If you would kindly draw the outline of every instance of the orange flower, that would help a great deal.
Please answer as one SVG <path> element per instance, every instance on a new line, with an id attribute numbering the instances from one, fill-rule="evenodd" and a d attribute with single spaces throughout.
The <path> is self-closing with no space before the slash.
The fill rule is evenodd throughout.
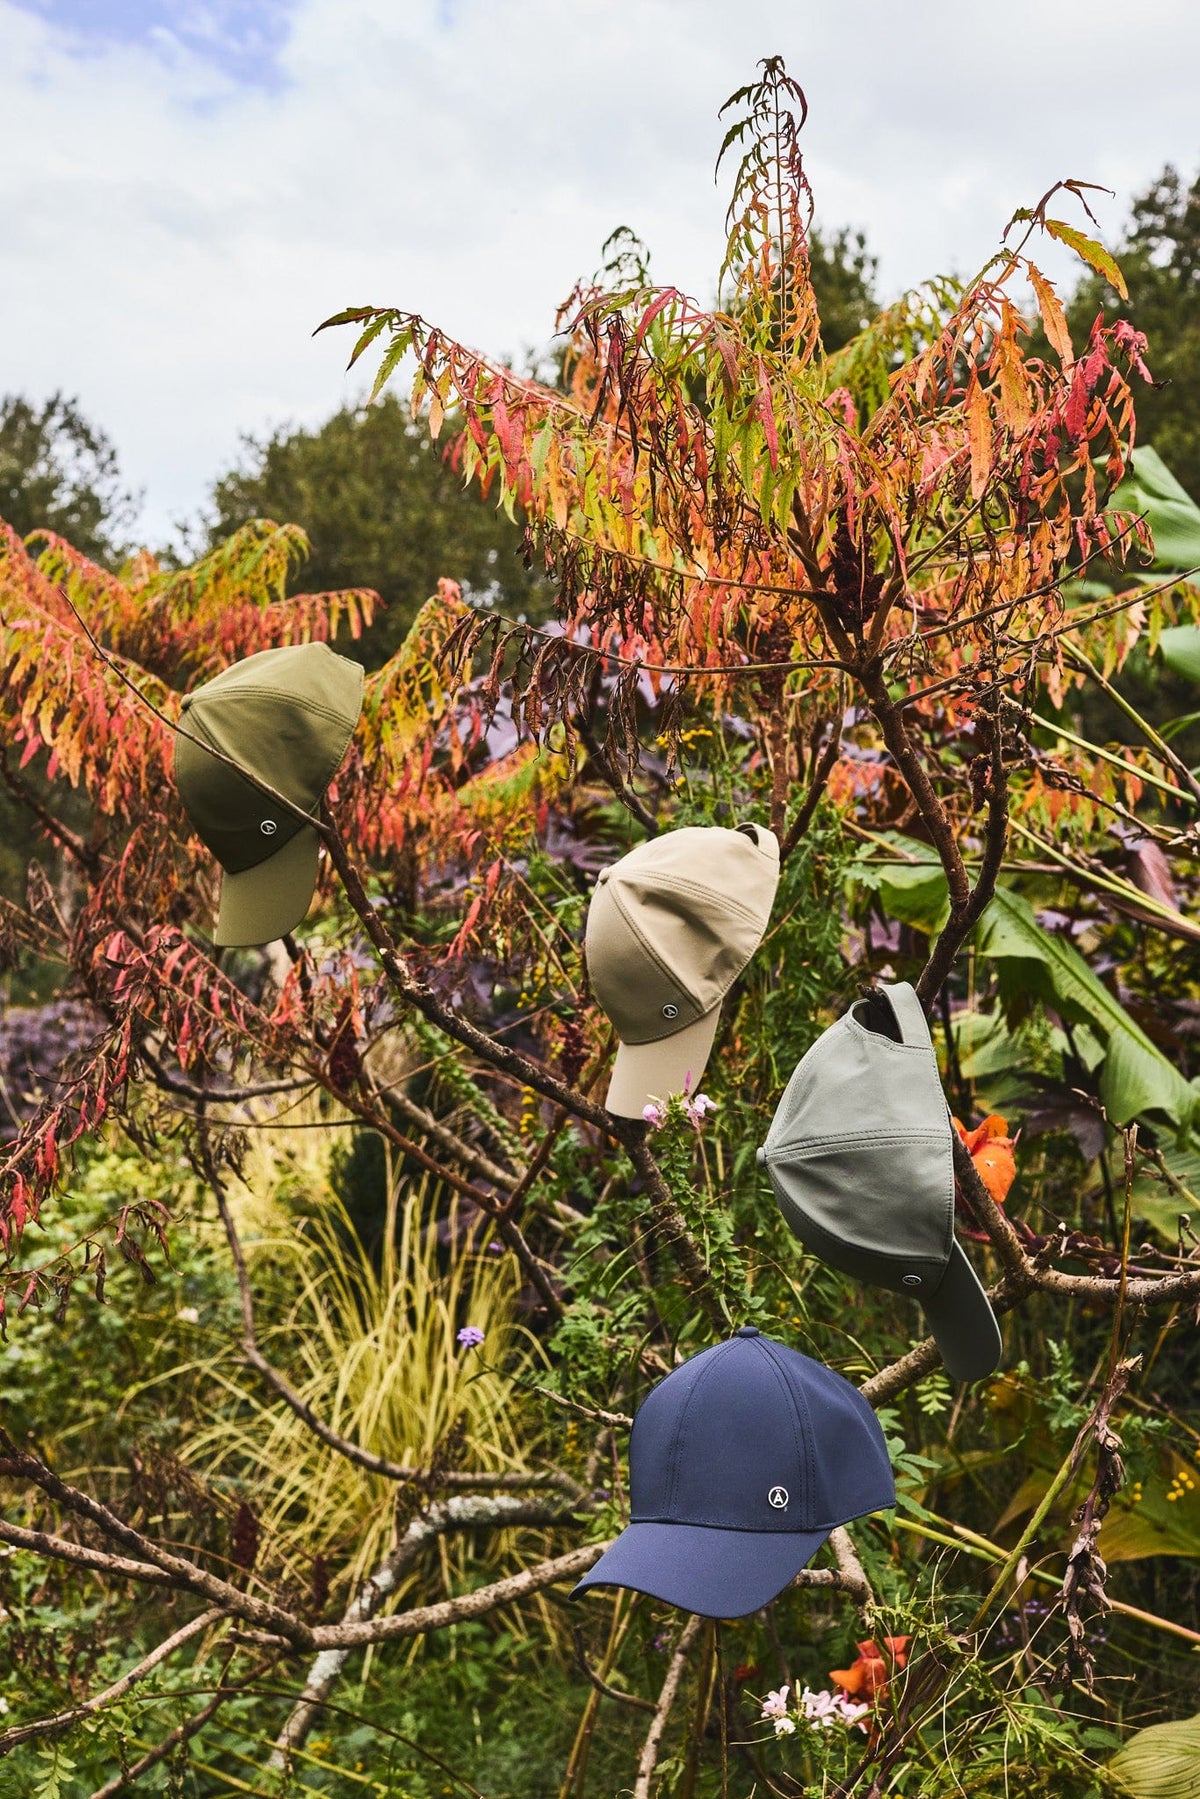
<path id="1" fill-rule="evenodd" d="M 1008 1133 L 1008 1122 L 999 1115 L 991 1114 L 970 1132 L 956 1117 L 953 1121 L 972 1158 L 975 1168 L 988 1192 L 997 1204 L 1003 1204 L 1015 1178 L 1014 1140 Z"/>
<path id="2" fill-rule="evenodd" d="M 851 1697 L 873 1702 L 886 1688 L 889 1677 L 905 1668 L 908 1657 L 907 1650 L 912 1637 L 906 1636 L 885 1637 L 881 1648 L 872 1640 L 856 1643 L 857 1657 L 848 1669 L 830 1671 L 829 1679 L 844 1689 Z"/>

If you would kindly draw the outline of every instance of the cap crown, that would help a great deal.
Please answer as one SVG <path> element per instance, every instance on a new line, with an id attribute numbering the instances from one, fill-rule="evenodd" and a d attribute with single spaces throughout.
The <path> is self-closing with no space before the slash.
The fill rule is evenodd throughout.
<path id="1" fill-rule="evenodd" d="M 824 1530 L 895 1503 L 894 1480 L 882 1432 L 871 1407 L 848 1381 L 821 1364 L 748 1328 L 733 1338 L 695 1356 L 664 1378 L 649 1394 L 636 1414 L 630 1441 L 631 1518 L 635 1522 L 667 1522 L 776 1533 Z"/>
<path id="2" fill-rule="evenodd" d="M 587 966 L 593 990 L 624 1044 L 655 1042 L 697 1021 L 716 1007 L 753 954 L 765 932 L 779 877 L 778 848 L 773 834 L 760 827 L 725 828 L 685 826 L 638 845 L 599 875 L 589 908 L 586 935 Z"/>
<path id="3" fill-rule="evenodd" d="M 799 1062 L 777 1108 L 759 1159 L 765 1162 L 781 1209 L 794 1233 L 829 1265 L 872 1283 L 923 1298 L 938 1289 L 953 1247 L 954 1193 L 952 1126 L 924 1013 L 909 983 L 881 987 L 904 1041 L 870 1029 L 860 1019 L 861 1001 L 822 1035 Z"/>
<path id="4" fill-rule="evenodd" d="M 253 783 L 255 776 L 310 814 L 314 813 L 348 746 L 360 711 L 364 670 L 319 642 L 259 652 L 233 665 L 183 698 L 174 754 L 175 781 L 192 826 L 226 871 L 238 874 L 270 858 L 305 826 Z M 206 752 L 205 743 L 234 760 L 245 775 Z"/>

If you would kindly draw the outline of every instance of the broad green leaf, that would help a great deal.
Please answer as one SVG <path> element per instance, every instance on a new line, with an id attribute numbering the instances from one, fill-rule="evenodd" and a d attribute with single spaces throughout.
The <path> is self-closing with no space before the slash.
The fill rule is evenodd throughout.
<path id="1" fill-rule="evenodd" d="M 1160 646 L 1163 659 L 1173 671 L 1200 685 L 1200 626 L 1191 625 L 1164 628 L 1161 634 Z"/>
<path id="2" fill-rule="evenodd" d="M 1190 1718 L 1152 1726 L 1135 1733 L 1108 1763 L 1108 1772 L 1136 1799 L 1200 1799 L 1200 1713 Z"/>
<path id="3" fill-rule="evenodd" d="M 1100 1551 L 1108 1562 L 1137 1560 L 1162 1555 L 1200 1559 L 1200 1468 L 1175 1454 L 1169 1457 L 1169 1471 L 1156 1472 L 1145 1481 L 1140 1498 L 1135 1499 L 1133 1489 L 1126 1487 L 1117 1495 L 1103 1524 L 1100 1540 Z M 1190 1478 L 1193 1484 L 1188 1488 L 1184 1477 Z"/>
<path id="4" fill-rule="evenodd" d="M 878 892 L 882 908 L 888 916 L 933 936 L 941 929 L 949 915 L 948 890 L 944 871 L 935 851 L 928 845 L 897 832 L 880 833 L 879 842 L 867 849 L 847 870 L 848 883 Z"/>
<path id="5" fill-rule="evenodd" d="M 1100 1081 L 1100 1093 L 1111 1120 L 1122 1125 L 1148 1112 L 1162 1113 L 1183 1130 L 1188 1126 L 1196 1106 L 1196 1094 L 1190 1085 L 1157 1048 L 1091 970 L 1076 948 L 1041 928 L 1028 902 L 1013 890 L 999 887 L 979 924 L 976 947 L 983 956 L 1002 965 L 1002 979 L 1011 991 L 1017 987 L 1043 1000 L 1069 1020 L 1087 1023 L 1105 1046 Z"/>
<path id="6" fill-rule="evenodd" d="M 1159 455 L 1150 446 L 1139 446 L 1134 453 L 1129 469 L 1112 493 L 1106 509 L 1144 515 L 1154 537 L 1154 557 L 1150 568 L 1157 573 L 1184 572 L 1200 567 L 1200 508 L 1178 481 Z"/>
<path id="7" fill-rule="evenodd" d="M 1168 1243 L 1175 1245 L 1178 1240 L 1180 1214 L 1191 1217 L 1193 1228 L 1200 1230 L 1200 1146 L 1194 1137 L 1182 1148 L 1170 1143 L 1159 1146 L 1170 1172 L 1198 1199 L 1195 1205 L 1172 1189 L 1148 1167 L 1135 1180 L 1133 1190 L 1134 1216 L 1145 1220 Z"/>

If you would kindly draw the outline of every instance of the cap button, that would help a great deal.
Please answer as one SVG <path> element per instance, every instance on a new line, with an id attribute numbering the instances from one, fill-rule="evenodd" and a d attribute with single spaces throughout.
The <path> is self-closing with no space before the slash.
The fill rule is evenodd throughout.
<path id="1" fill-rule="evenodd" d="M 761 1333 L 758 1328 L 752 1325 L 744 1325 L 737 1330 L 736 1336 L 743 1338 L 754 1338 L 759 1337 Z"/>
<path id="2" fill-rule="evenodd" d="M 765 1166 L 767 1159 L 765 1147 L 759 1147 L 756 1151 L 756 1161 L 759 1166 Z"/>

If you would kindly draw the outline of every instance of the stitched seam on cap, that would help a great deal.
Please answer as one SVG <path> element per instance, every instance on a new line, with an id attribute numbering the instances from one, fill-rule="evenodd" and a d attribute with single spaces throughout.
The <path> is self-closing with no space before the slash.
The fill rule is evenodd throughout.
<path id="1" fill-rule="evenodd" d="M 762 1346 L 772 1371 L 786 1398 L 792 1421 L 793 1436 L 797 1454 L 797 1465 L 803 1469 L 806 1486 L 805 1498 L 806 1502 L 813 1496 L 815 1489 L 812 1455 L 811 1428 L 806 1436 L 800 1418 L 796 1395 L 784 1369 L 777 1360 L 775 1347 L 771 1341 L 761 1337 L 757 1340 Z M 811 1427 L 811 1415 L 804 1400 L 805 1410 Z M 805 1510 L 811 1509 L 806 1503 Z"/>
<path id="2" fill-rule="evenodd" d="M 905 1131 L 889 1130 L 872 1133 L 862 1133 L 815 1136 L 807 1136 L 793 1143 L 781 1144 L 775 1150 L 766 1149 L 765 1154 L 772 1160 L 785 1160 L 790 1156 L 804 1156 L 810 1151 L 830 1147 L 845 1147 L 878 1146 L 883 1143 L 944 1143 L 947 1134 L 941 1130 Z"/>
<path id="3" fill-rule="evenodd" d="M 696 895 L 710 902 L 715 900 L 722 906 L 738 912 L 753 924 L 758 924 L 758 915 L 739 901 L 685 876 L 668 875 L 655 880 L 656 887 L 682 891 Z"/>
<path id="4" fill-rule="evenodd" d="M 225 703 L 244 698 L 256 698 L 265 695 L 287 701 L 290 705 L 307 712 L 318 713 L 332 722 L 343 723 L 344 714 L 315 701 L 299 699 L 293 691 L 256 683 L 252 686 L 240 685 L 236 688 L 221 689 L 201 700 L 201 704 Z M 193 695 L 193 710 L 198 696 Z"/>
<path id="5" fill-rule="evenodd" d="M 677 1422 L 669 1469 L 669 1480 L 667 1498 L 668 1508 L 673 1511 L 675 1507 L 680 1462 L 683 1456 L 683 1441 L 688 1415 L 699 1390 L 721 1358 L 719 1354 L 714 1354 L 711 1360 L 693 1382 Z M 717 1347 L 721 1349 L 728 1349 L 732 1343 L 728 1342 Z"/>
<path id="6" fill-rule="evenodd" d="M 685 995 L 698 1010 L 697 1021 L 708 1014 L 700 1007 L 700 1001 L 687 985 L 664 962 L 644 936 L 622 903 L 619 891 L 611 882 L 607 884 L 607 891 L 622 918 L 644 951 L 671 985 Z M 676 1034 L 672 1032 L 663 1032 L 660 1037 L 645 1040 L 652 1042 L 662 1041 L 662 1037 Z"/>

